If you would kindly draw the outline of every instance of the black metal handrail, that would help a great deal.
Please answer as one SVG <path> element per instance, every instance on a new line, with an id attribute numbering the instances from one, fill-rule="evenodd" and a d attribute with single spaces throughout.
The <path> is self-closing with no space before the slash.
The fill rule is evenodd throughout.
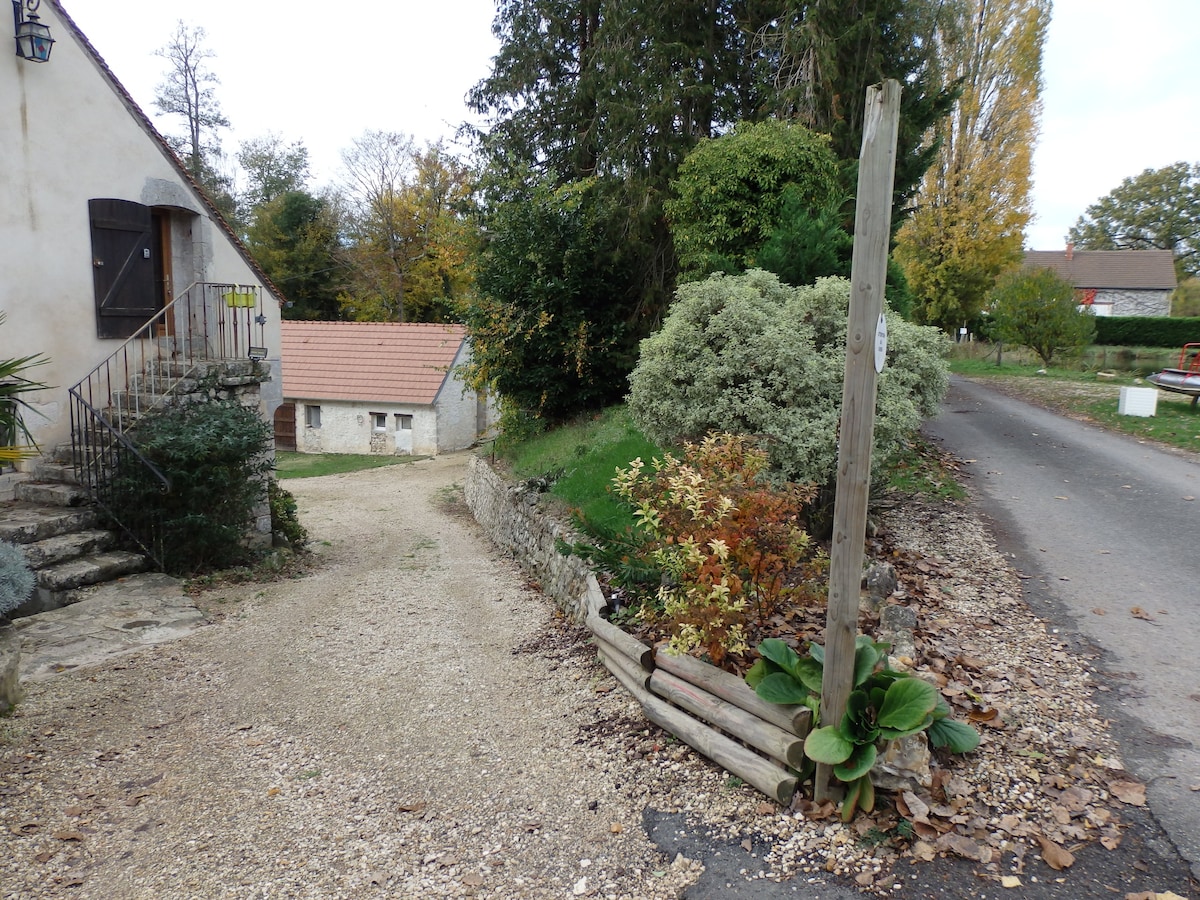
<path id="1" fill-rule="evenodd" d="M 70 391 L 72 440 L 75 469 L 79 484 L 87 489 L 93 500 L 117 526 L 138 544 L 160 569 L 165 566 L 162 519 L 151 510 L 122 508 L 114 485 L 114 475 L 119 473 L 125 477 L 140 477 L 157 481 L 159 489 L 165 493 L 171 490 L 170 481 L 162 471 L 143 455 L 126 435 L 112 426 L 101 412 L 86 401 L 72 387 Z"/>
<path id="2" fill-rule="evenodd" d="M 72 459 L 78 479 L 107 514 L 162 567 L 161 530 L 141 521 L 141 511 L 116 509 L 111 477 L 119 471 L 127 478 L 133 470 L 141 470 L 147 478 L 157 478 L 163 491 L 171 490 L 168 479 L 138 451 L 129 433 L 139 419 L 168 402 L 169 397 L 195 389 L 195 374 L 203 363 L 252 357 L 264 352 L 266 318 L 262 306 L 262 289 L 256 285 L 196 282 L 152 317 L 107 358 L 70 389 Z"/>

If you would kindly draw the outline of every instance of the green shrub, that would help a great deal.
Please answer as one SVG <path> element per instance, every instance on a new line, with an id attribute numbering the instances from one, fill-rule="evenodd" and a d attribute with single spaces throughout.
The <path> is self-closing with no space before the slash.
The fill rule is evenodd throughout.
<path id="1" fill-rule="evenodd" d="M 754 435 L 765 441 L 773 468 L 789 481 L 827 485 L 834 481 L 850 286 L 843 278 L 820 279 L 814 286 L 791 288 L 765 271 L 753 270 L 737 277 L 715 275 L 704 281 L 681 286 L 662 329 L 642 342 L 640 360 L 630 378 L 629 408 L 636 424 L 659 445 L 672 446 L 719 430 Z M 873 462 L 877 471 L 926 417 L 934 415 L 947 388 L 946 337 L 935 328 L 914 325 L 888 311 L 889 340 L 888 365 L 879 379 Z"/>
<path id="2" fill-rule="evenodd" d="M 265 500 L 265 484 L 273 465 L 267 454 L 272 445 L 272 428 L 255 411 L 230 400 L 212 400 L 167 408 L 140 421 L 132 435 L 138 450 L 170 480 L 170 491 L 163 492 L 156 481 L 146 478 L 134 461 L 127 461 L 113 478 L 111 506 L 118 517 L 125 508 L 156 516 L 162 523 L 162 543 L 165 568 L 171 573 L 192 574 L 246 563 L 253 555 L 244 542 L 258 506 Z"/>
<path id="3" fill-rule="evenodd" d="M 626 587 L 643 592 L 639 617 L 668 627 L 672 646 L 680 652 L 701 654 L 720 666 L 727 655 L 746 652 L 749 632 L 763 627 L 784 602 L 811 600 L 813 580 L 824 572 L 823 557 L 812 545 L 804 528 L 804 510 L 813 493 L 812 488 L 791 484 L 769 486 L 764 480 L 768 456 L 744 436 L 714 433 L 698 444 L 687 444 L 679 457 L 668 452 L 648 465 L 639 458 L 616 473 L 613 492 L 631 508 L 637 525 L 616 534 L 589 528 L 586 519 L 580 524 L 594 536 L 595 544 L 570 549 L 602 566 Z"/>
<path id="4" fill-rule="evenodd" d="M 1076 356 L 1091 342 L 1095 332 L 1096 317 L 1079 309 L 1080 300 L 1073 285 L 1047 268 L 1015 271 L 1001 277 L 989 295 L 996 335 L 1005 341 L 1027 347 L 1035 352 L 1046 366 L 1050 366 L 1055 358 Z"/>
<path id="5" fill-rule="evenodd" d="M 1177 349 L 1186 343 L 1200 341 L 1200 318 L 1122 316 L 1118 317 L 1100 316 L 1095 319 L 1096 332 L 1094 342 L 1099 345 L 1116 346 L 1167 347 Z"/>
<path id="6" fill-rule="evenodd" d="M 272 534 L 282 534 L 293 548 L 303 548 L 308 541 L 308 532 L 299 520 L 297 503 L 291 492 L 281 486 L 277 480 L 273 478 L 268 482 L 268 500 L 271 517 Z"/>
<path id="7" fill-rule="evenodd" d="M 6 542 L 0 542 L 0 618 L 21 606 L 32 594 L 35 584 L 35 577 L 20 547 Z"/>

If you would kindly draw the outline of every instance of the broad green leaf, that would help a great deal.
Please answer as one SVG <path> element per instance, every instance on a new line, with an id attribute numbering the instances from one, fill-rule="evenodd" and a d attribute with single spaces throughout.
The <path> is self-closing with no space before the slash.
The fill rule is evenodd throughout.
<path id="1" fill-rule="evenodd" d="M 840 764 L 850 757 L 854 749 L 854 745 L 848 740 L 834 726 L 826 726 L 812 731 L 805 740 L 804 747 L 805 753 L 808 757 L 816 762 L 832 765 Z"/>
<path id="2" fill-rule="evenodd" d="M 854 686 L 859 686 L 870 677 L 879 661 L 880 656 L 873 644 L 869 642 L 860 644 L 856 647 L 854 665 Z"/>
<path id="3" fill-rule="evenodd" d="M 809 695 L 808 689 L 789 674 L 782 672 L 775 672 L 762 679 L 755 689 L 757 695 L 767 702 L 779 704 L 802 704 Z"/>
<path id="4" fill-rule="evenodd" d="M 861 780 L 861 785 L 859 801 L 859 808 L 866 813 L 870 813 L 874 811 L 875 805 L 875 788 L 868 775 L 864 775 Z"/>
<path id="5" fill-rule="evenodd" d="M 753 688 L 756 688 L 769 673 L 767 666 L 763 659 L 758 659 L 747 671 L 743 679 Z"/>
<path id="6" fill-rule="evenodd" d="M 877 751 L 874 744 L 862 744 L 855 747 L 849 758 L 844 762 L 833 767 L 833 773 L 839 780 L 847 782 L 860 778 L 870 772 L 875 763 L 877 756 Z"/>
<path id="7" fill-rule="evenodd" d="M 786 672 L 794 673 L 799 657 L 792 648 L 783 641 L 776 638 L 769 638 L 762 641 L 757 648 L 761 657 L 774 663 Z"/>
<path id="8" fill-rule="evenodd" d="M 918 678 L 904 678 L 894 682 L 887 692 L 883 704 L 878 713 L 878 723 L 881 728 L 888 728 L 900 731 L 908 731 L 917 727 L 932 713 L 937 703 L 938 691 L 933 685 Z"/>
<path id="9" fill-rule="evenodd" d="M 928 734 L 931 745 L 936 748 L 947 747 L 952 753 L 965 753 L 975 750 L 980 744 L 980 735 L 976 730 L 967 724 L 948 718 L 943 718 L 933 722 L 928 729 Z"/>
<path id="10" fill-rule="evenodd" d="M 816 693 L 820 693 L 822 689 L 823 669 L 822 665 L 814 659 L 805 657 L 798 660 L 793 673 L 808 689 Z"/>
<path id="11" fill-rule="evenodd" d="M 906 737 L 926 730 L 934 721 L 932 712 L 914 726 L 908 729 L 880 728 L 878 738 L 885 740 L 894 740 Z"/>
<path id="12" fill-rule="evenodd" d="M 939 692 L 937 700 L 937 704 L 933 712 L 933 719 L 937 721 L 944 719 L 951 715 L 952 711 L 948 703 L 943 696 Z"/>
<path id="13" fill-rule="evenodd" d="M 846 794 L 842 802 L 841 813 L 841 818 L 843 822 L 848 822 L 852 819 L 858 805 L 861 795 L 863 779 L 858 779 L 848 784 Z"/>
<path id="14" fill-rule="evenodd" d="M 809 642 L 809 654 L 817 663 L 823 666 L 825 659 L 825 651 L 824 647 L 813 642 Z"/>

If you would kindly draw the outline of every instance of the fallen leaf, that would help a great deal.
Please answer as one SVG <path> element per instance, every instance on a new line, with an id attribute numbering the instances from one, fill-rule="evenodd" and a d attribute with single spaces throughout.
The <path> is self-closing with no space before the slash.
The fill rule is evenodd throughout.
<path id="1" fill-rule="evenodd" d="M 624 827 L 619 823 L 612 823 L 610 826 L 610 833 L 617 834 L 622 833 Z"/>
<path id="2" fill-rule="evenodd" d="M 906 791 L 901 794 L 900 798 L 905 808 L 902 812 L 906 817 L 915 822 L 928 822 L 928 817 L 930 810 L 929 806 L 915 794 L 910 791 Z"/>
<path id="3" fill-rule="evenodd" d="M 1045 862 L 1054 870 L 1060 871 L 1073 865 L 1075 861 L 1074 855 L 1056 843 L 1041 835 L 1034 835 L 1041 846 L 1041 855 Z"/>
<path id="4" fill-rule="evenodd" d="M 1127 804 L 1137 806 L 1146 806 L 1145 785 L 1135 782 L 1121 781 L 1110 784 L 1110 790 L 1118 799 Z"/>
<path id="5" fill-rule="evenodd" d="M 749 853 L 753 851 L 753 843 L 748 839 L 744 839 L 740 844 L 742 849 Z"/>
<path id="6" fill-rule="evenodd" d="M 81 842 L 85 840 L 84 836 L 81 832 L 74 830 L 62 830 L 53 832 L 53 837 L 59 840 L 66 841 L 76 841 Z"/>
<path id="7" fill-rule="evenodd" d="M 999 715 L 998 711 L 994 708 L 978 709 L 970 711 L 967 715 L 968 720 L 975 723 L 986 724 L 994 724 Z"/>
<path id="8" fill-rule="evenodd" d="M 759 803 L 756 809 L 756 814 L 761 815 L 773 815 L 776 811 L 776 807 L 774 803 L 764 801 Z"/>
<path id="9" fill-rule="evenodd" d="M 267 793 L 268 797 L 272 797 L 276 796 L 281 793 L 281 789 L 278 787 L 273 787 L 268 789 Z"/>
<path id="10" fill-rule="evenodd" d="M 1001 877 L 1001 886 L 1005 888 L 1017 888 L 1023 886 L 1020 880 L 1017 876 L 1007 875 Z"/>
<path id="11" fill-rule="evenodd" d="M 400 804 L 398 807 L 398 811 L 402 812 L 417 813 L 422 812 L 426 807 L 426 801 L 418 801 L 410 804 Z"/>
<path id="12" fill-rule="evenodd" d="M 68 807 L 64 810 L 64 814 L 69 817 L 78 817 L 83 815 L 84 811 L 83 807 L 78 805 L 75 805 Z"/>
<path id="13" fill-rule="evenodd" d="M 1106 615 L 1106 610 L 1102 608 L 1094 608 L 1090 611 L 1096 615 L 1102 616 Z"/>
<path id="14" fill-rule="evenodd" d="M 14 834 L 19 836 L 33 833 L 41 827 L 41 823 L 36 821 L 30 821 L 11 826 L 10 830 Z"/>
<path id="15" fill-rule="evenodd" d="M 978 861 L 984 864 L 991 862 L 993 853 L 991 848 L 984 846 L 969 838 L 953 832 L 940 836 L 936 844 L 937 849 L 941 851 L 950 851 L 964 858 Z"/>
<path id="16" fill-rule="evenodd" d="M 1155 621 L 1151 615 L 1139 606 L 1130 608 L 1130 613 L 1133 617 L 1153 623 Z"/>
<path id="17" fill-rule="evenodd" d="M 484 881 L 483 876 L 476 873 L 468 873 L 463 876 L 461 880 L 464 885 L 472 887 L 478 887 L 483 885 Z"/>
<path id="18" fill-rule="evenodd" d="M 1101 845 L 1110 851 L 1116 849 L 1121 844 L 1121 837 L 1119 832 L 1114 831 L 1101 836 L 1100 841 Z"/>
<path id="19" fill-rule="evenodd" d="M 936 850 L 934 846 L 924 841 L 917 841 L 911 848 L 912 855 L 917 859 L 926 862 L 932 861 L 936 856 Z"/>

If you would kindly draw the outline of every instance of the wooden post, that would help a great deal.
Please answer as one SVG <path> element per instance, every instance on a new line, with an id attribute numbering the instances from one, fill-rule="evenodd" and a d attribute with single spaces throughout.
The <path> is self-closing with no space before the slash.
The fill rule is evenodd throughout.
<path id="1" fill-rule="evenodd" d="M 857 192 L 846 359 L 839 436 L 839 446 L 830 569 L 820 725 L 837 725 L 842 719 L 852 686 L 855 643 L 867 513 L 876 399 L 875 349 L 877 328 L 882 310 L 886 275 L 901 86 L 894 79 L 868 88 Z M 815 797 L 820 801 L 829 796 L 830 766 L 820 765 L 815 776 Z"/>

